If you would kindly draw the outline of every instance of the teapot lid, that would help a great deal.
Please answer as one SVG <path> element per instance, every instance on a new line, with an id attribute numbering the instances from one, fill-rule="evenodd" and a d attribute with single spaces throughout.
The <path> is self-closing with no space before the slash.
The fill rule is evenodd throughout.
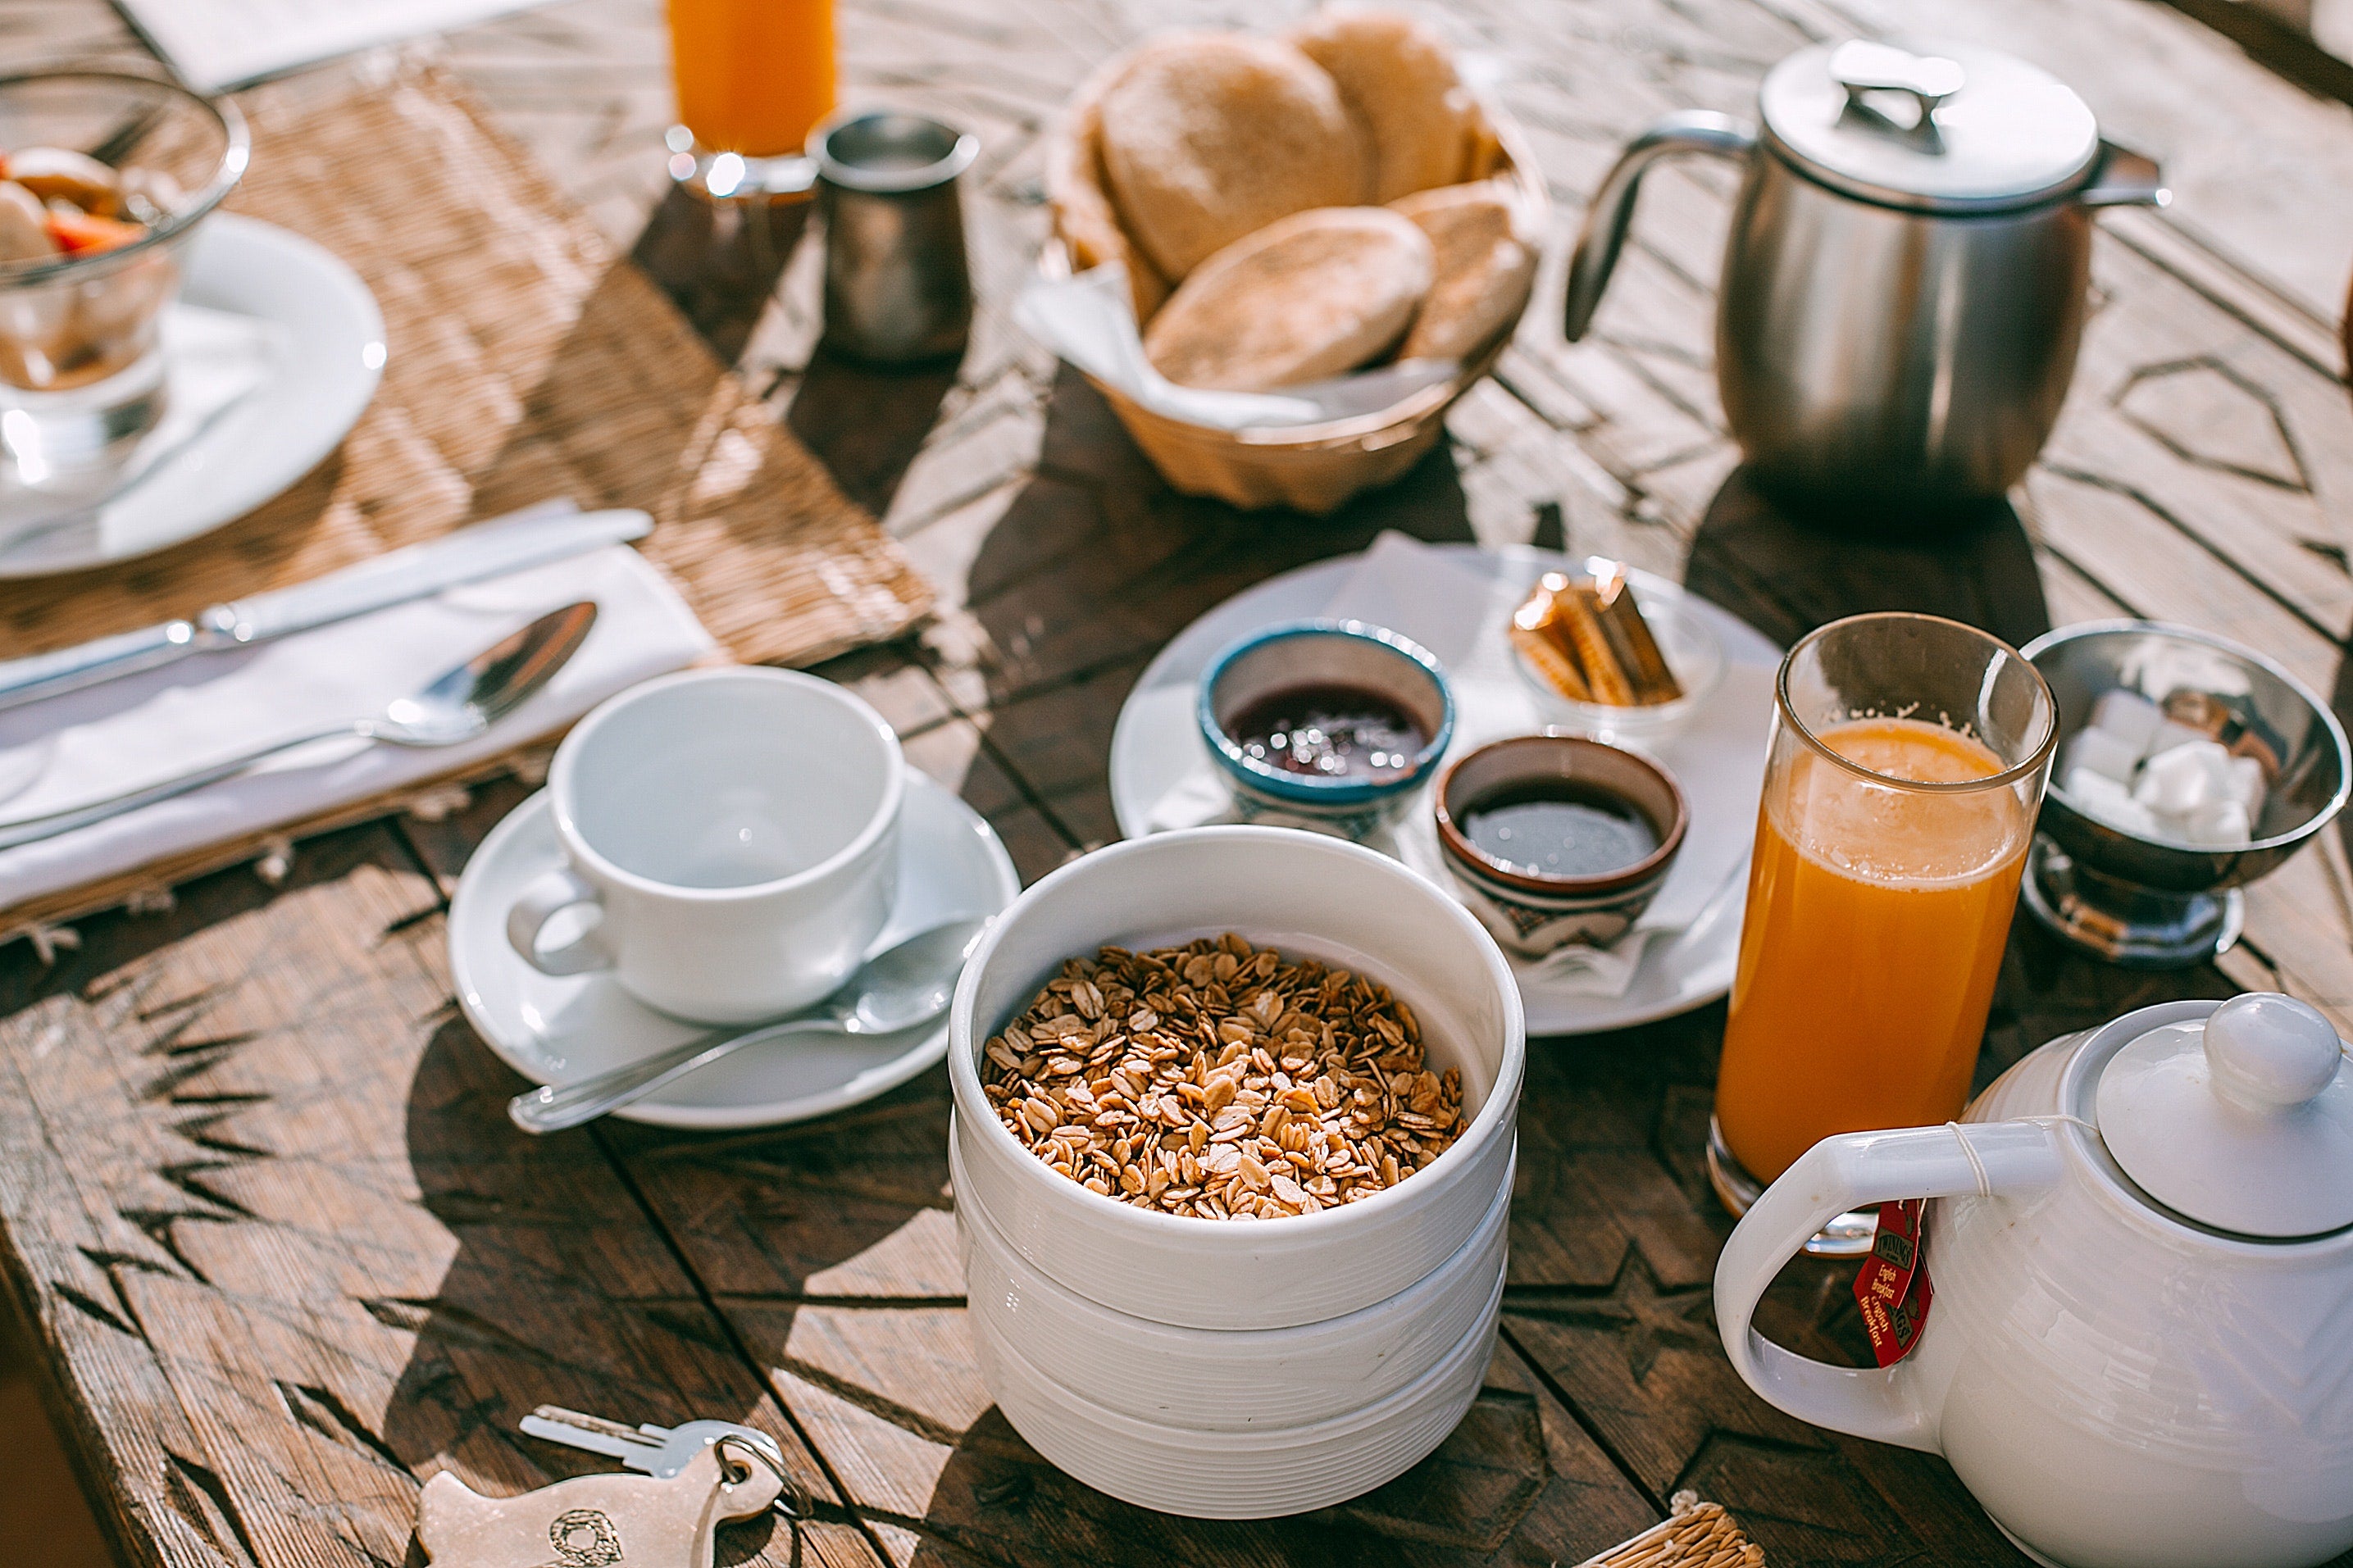
<path id="1" fill-rule="evenodd" d="M 2222 1002 L 2205 1020 L 2160 1025 L 2121 1047 L 2102 1070 L 2094 1095 L 2099 1132 L 2118 1166 L 2146 1193 L 2179 1215 L 2211 1228 L 2266 1239 L 2305 1238 L 2353 1226 L 2353 1068 L 2331 1023 L 2309 1005 L 2276 994 L 2249 994 Z"/>
<path id="2" fill-rule="evenodd" d="M 1760 114 L 1767 139 L 1784 158 L 1815 180 L 1867 200 L 1923 211 L 1997 211 L 2033 204 L 2082 184 L 2099 159 L 2100 142 L 2094 115 L 2068 86 L 2032 64 L 1994 50 L 1956 44 L 1922 45 L 1914 49 L 1857 40 L 1801 49 L 1773 67 L 1760 89 Z"/>

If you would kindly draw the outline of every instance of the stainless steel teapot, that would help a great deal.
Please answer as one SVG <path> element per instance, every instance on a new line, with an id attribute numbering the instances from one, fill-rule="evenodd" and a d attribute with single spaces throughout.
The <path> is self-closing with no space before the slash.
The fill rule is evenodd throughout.
<path id="1" fill-rule="evenodd" d="M 2022 476 L 2050 433 L 2068 387 L 2086 313 L 2093 208 L 2168 202 L 2156 163 L 2100 139 L 2092 111 L 2073 90 L 2038 68 L 1996 51 L 1953 44 L 1908 49 L 1853 40 L 1806 48 L 1778 62 L 1760 85 L 1758 126 L 1709 111 L 1668 115 L 1628 146 L 1593 199 L 1569 270 L 1564 331 L 1572 342 L 1585 335 L 1625 238 L 1641 174 L 1662 155 L 1700 151 L 1746 162 L 1722 267 L 1716 336 L 1718 375 L 1727 422 L 1764 488 L 1806 499 L 1932 511 L 2000 497 Z"/>

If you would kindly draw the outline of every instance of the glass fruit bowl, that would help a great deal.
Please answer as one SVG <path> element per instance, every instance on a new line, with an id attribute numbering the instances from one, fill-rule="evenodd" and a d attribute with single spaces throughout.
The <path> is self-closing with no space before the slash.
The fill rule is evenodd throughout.
<path id="1" fill-rule="evenodd" d="M 247 167 L 249 139 L 235 107 L 204 99 L 167 81 L 112 71 L 59 70 L 0 77 L 0 467 L 14 485 L 36 490 L 69 489 L 119 460 L 163 416 L 168 390 L 159 331 L 164 310 L 179 294 L 184 250 L 200 225 L 235 186 Z"/>

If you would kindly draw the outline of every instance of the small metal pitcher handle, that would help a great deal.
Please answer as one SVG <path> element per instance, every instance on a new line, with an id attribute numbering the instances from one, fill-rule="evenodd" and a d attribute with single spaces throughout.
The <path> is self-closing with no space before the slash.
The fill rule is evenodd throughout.
<path id="1" fill-rule="evenodd" d="M 1563 323 L 1566 339 L 1574 342 L 1585 335 L 1622 248 L 1631 219 L 1639 183 L 1651 163 L 1666 155 L 1700 152 L 1737 159 L 1750 155 L 1756 145 L 1755 126 L 1734 117 L 1710 111 L 1684 111 L 1665 116 L 1629 143 L 1592 199 L 1570 264 Z"/>

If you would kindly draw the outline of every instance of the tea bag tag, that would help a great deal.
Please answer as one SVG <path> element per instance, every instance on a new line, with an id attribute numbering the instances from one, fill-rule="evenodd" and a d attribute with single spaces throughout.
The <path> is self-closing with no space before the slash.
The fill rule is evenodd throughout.
<path id="1" fill-rule="evenodd" d="M 1917 1198 L 1882 1204 L 1873 1247 L 1854 1282 L 1853 1290 L 1878 1364 L 1884 1369 L 1905 1356 L 1915 1343 L 1934 1297 L 1925 1261 L 1925 1201 Z"/>
<path id="2" fill-rule="evenodd" d="M 784 1483 L 776 1470 L 721 1442 L 704 1447 L 668 1479 L 627 1472 L 584 1475 L 507 1499 L 485 1498 L 446 1471 L 427 1482 L 420 1498 L 417 1536 L 434 1568 L 711 1568 L 717 1524 L 763 1512 L 776 1502 Z"/>

